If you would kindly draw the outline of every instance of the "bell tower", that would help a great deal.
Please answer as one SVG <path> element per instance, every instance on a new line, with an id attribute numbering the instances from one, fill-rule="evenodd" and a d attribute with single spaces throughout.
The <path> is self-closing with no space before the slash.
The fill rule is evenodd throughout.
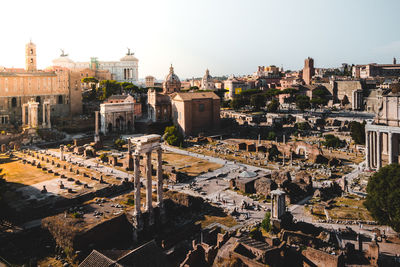
<path id="1" fill-rule="evenodd" d="M 25 56 L 26 60 L 25 67 L 26 71 L 35 71 L 37 70 L 36 51 L 36 45 L 30 41 L 27 45 L 26 43 L 25 52 Z"/>

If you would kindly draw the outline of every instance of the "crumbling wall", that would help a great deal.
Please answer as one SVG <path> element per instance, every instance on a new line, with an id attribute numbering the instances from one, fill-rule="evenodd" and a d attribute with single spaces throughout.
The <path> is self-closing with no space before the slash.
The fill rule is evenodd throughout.
<path id="1" fill-rule="evenodd" d="M 302 255 L 304 256 L 303 266 L 308 266 L 312 267 L 314 266 L 335 267 L 344 266 L 344 257 L 341 255 L 332 255 L 325 252 L 308 247 L 307 249 L 302 251 Z"/>

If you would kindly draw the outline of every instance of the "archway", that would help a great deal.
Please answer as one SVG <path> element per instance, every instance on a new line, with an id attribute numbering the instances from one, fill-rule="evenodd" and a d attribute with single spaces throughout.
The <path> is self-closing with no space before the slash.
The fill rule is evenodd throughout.
<path id="1" fill-rule="evenodd" d="M 129 132 L 132 131 L 132 124 L 130 120 L 127 122 L 127 129 Z"/>
<path id="2" fill-rule="evenodd" d="M 308 156 L 308 152 L 306 147 L 304 146 L 298 146 L 296 149 L 296 153 L 298 157 L 306 158 L 307 160 Z"/>
<path id="3" fill-rule="evenodd" d="M 108 126 L 108 132 L 112 132 L 113 128 L 112 123 L 109 123 Z"/>

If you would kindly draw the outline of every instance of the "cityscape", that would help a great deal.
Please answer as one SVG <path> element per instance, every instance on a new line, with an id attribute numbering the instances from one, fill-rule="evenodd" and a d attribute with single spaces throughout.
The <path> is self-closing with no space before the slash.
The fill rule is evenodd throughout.
<path id="1" fill-rule="evenodd" d="M 0 46 L 0 211 L 0 267 L 22 266 L 83 267 L 123 266 L 130 267 L 164 267 L 371 266 L 400 266 L 400 63 L 400 43 L 398 10 L 400 3 L 393 1 L 284 1 L 277 3 L 268 0 L 234 1 L 115 1 L 62 2 L 65 7 L 59 7 L 49 0 L 5 3 L 4 34 L 8 36 Z M 361 24 L 358 31 L 350 28 L 355 21 Z M 14 15 L 21 21 L 7 25 Z M 387 20 L 379 32 L 379 20 Z"/>

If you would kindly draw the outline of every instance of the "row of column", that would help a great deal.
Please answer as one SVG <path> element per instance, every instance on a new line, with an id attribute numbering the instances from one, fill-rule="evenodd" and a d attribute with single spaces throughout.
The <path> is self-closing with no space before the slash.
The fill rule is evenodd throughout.
<path id="1" fill-rule="evenodd" d="M 383 138 L 383 134 L 387 134 L 387 144 L 388 164 L 392 164 L 394 162 L 395 146 L 398 145 L 397 142 L 393 142 L 393 133 L 391 132 L 372 131 L 366 130 L 366 163 L 368 169 L 374 169 L 379 170 L 382 166 L 382 158 Z"/>
<path id="2" fill-rule="evenodd" d="M 23 125 L 27 125 L 32 128 L 34 128 L 38 127 L 38 109 L 39 103 L 30 101 L 30 102 L 27 103 L 22 105 L 22 123 Z M 27 113 L 28 116 L 26 116 L 26 111 Z"/>
<path id="3" fill-rule="evenodd" d="M 131 68 L 125 68 L 124 71 L 124 78 L 125 80 L 129 79 L 133 79 L 133 69 Z"/>
<path id="4" fill-rule="evenodd" d="M 39 126 L 38 113 L 39 103 L 34 101 L 30 101 L 27 103 L 22 105 L 22 125 L 26 125 L 30 127 L 31 128 L 35 128 Z M 43 103 L 43 117 L 42 126 L 47 128 L 51 128 L 51 118 L 50 120 L 51 112 L 51 107 L 50 102 L 47 101 Z"/>
<path id="5" fill-rule="evenodd" d="M 149 223 L 150 225 L 154 224 L 154 215 L 152 203 L 152 170 L 151 155 L 152 151 L 147 151 L 145 154 L 145 163 L 146 185 L 146 204 L 145 209 L 149 216 Z M 134 215 L 136 218 L 137 227 L 140 229 L 142 225 L 140 225 L 141 221 L 141 213 L 140 176 L 140 154 L 135 152 L 134 159 L 134 185 L 135 207 L 135 211 Z M 163 193 L 162 189 L 163 185 L 162 162 L 162 152 L 161 147 L 157 149 L 157 203 L 160 209 L 160 213 L 164 212 L 163 211 Z"/>

